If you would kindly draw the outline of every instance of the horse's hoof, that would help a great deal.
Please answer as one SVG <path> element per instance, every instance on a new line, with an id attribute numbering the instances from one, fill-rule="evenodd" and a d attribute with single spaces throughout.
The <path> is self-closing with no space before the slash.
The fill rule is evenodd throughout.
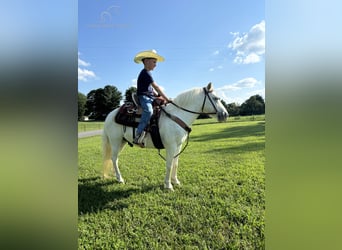
<path id="1" fill-rule="evenodd" d="M 174 189 L 172 188 L 164 188 L 164 191 L 169 193 L 174 192 Z"/>
<path id="2" fill-rule="evenodd" d="M 172 184 L 165 184 L 164 187 L 165 190 L 170 192 L 174 191 Z"/>
<path id="3" fill-rule="evenodd" d="M 107 180 L 113 178 L 109 175 L 105 174 L 101 177 L 105 180 Z"/>
<path id="4" fill-rule="evenodd" d="M 181 182 L 178 180 L 174 181 L 172 181 L 172 184 L 177 186 L 181 186 Z"/>

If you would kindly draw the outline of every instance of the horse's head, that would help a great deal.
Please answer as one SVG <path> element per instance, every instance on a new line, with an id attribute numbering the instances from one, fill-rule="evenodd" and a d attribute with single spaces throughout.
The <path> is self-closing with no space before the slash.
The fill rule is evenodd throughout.
<path id="1" fill-rule="evenodd" d="M 215 94 L 212 83 L 210 82 L 207 86 L 203 88 L 203 89 L 205 93 L 205 98 L 203 103 L 202 110 L 203 113 L 207 113 L 216 114 L 219 122 L 222 122 L 227 120 L 229 114 L 221 102 L 219 97 Z"/>

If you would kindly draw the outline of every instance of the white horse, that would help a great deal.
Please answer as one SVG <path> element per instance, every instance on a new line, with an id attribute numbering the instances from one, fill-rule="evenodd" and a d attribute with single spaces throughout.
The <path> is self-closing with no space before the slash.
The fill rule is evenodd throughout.
<path id="1" fill-rule="evenodd" d="M 182 93 L 175 98 L 172 103 L 168 104 L 162 108 L 166 111 L 161 113 L 159 123 L 159 128 L 161 139 L 166 151 L 166 168 L 165 183 L 164 187 L 173 191 L 173 185 L 181 185 L 177 177 L 178 158 L 182 145 L 186 140 L 191 130 L 190 127 L 199 114 L 215 114 L 220 122 L 225 121 L 228 117 L 228 113 L 218 97 L 214 94 L 211 82 L 207 87 L 201 88 L 196 88 Z M 128 142 L 133 143 L 133 129 L 121 125 L 115 122 L 115 117 L 119 109 L 114 109 L 107 117 L 104 124 L 103 137 L 103 178 L 110 178 L 110 174 L 114 171 L 118 182 L 124 183 L 118 164 L 118 156 L 120 152 Z M 147 133 L 144 140 L 145 147 L 150 148 L 154 148 L 153 142 L 149 133 Z M 190 131 L 185 130 L 190 129 Z"/>

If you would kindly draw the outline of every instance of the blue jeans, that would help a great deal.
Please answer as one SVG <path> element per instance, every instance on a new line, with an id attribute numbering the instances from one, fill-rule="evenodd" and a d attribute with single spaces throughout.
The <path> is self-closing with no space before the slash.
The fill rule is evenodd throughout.
<path id="1" fill-rule="evenodd" d="M 140 135 L 146 127 L 148 124 L 153 113 L 153 108 L 152 104 L 154 99 L 145 95 L 139 95 L 138 97 L 143 111 L 142 114 L 142 116 L 139 124 L 137 128 L 137 134 Z"/>

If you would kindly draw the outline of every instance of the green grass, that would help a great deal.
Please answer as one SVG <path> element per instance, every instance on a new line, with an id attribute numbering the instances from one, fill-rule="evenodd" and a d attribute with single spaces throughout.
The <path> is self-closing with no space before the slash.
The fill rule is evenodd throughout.
<path id="1" fill-rule="evenodd" d="M 178 176 L 182 183 L 182 187 L 176 187 L 174 192 L 166 192 L 163 188 L 165 169 L 164 161 L 159 157 L 156 150 L 152 150 L 126 147 L 119 158 L 120 170 L 127 184 L 120 184 L 113 180 L 102 180 L 99 173 L 101 166 L 101 136 L 79 139 L 79 249 L 264 249 L 265 185 L 265 136 L 264 121 L 251 120 L 222 123 L 214 123 L 214 119 L 196 120 L 191 133 L 189 146 L 180 157 Z"/>

